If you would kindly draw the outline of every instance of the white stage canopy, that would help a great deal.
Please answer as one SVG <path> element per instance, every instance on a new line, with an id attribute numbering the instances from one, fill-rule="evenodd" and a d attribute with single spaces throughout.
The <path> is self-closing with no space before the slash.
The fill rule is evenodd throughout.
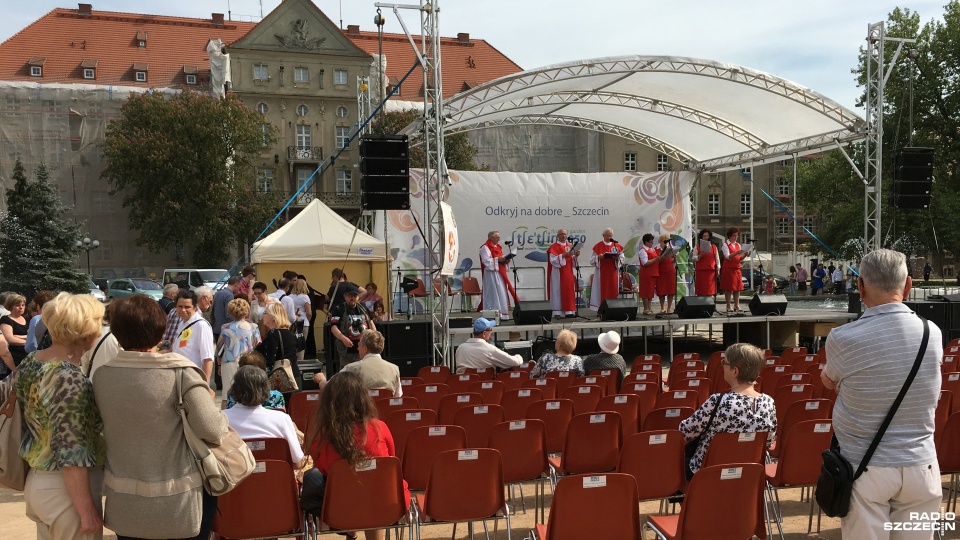
<path id="1" fill-rule="evenodd" d="M 865 138 L 866 123 L 860 116 L 818 93 L 779 77 L 740 66 L 690 58 L 659 56 L 628 56 L 577 61 L 535 69 L 497 79 L 463 92 L 444 102 L 445 133 L 454 133 L 505 125 L 537 124 L 573 126 L 616 135 L 645 145 L 686 164 L 690 170 L 721 171 L 781 160 L 825 150 Z"/>

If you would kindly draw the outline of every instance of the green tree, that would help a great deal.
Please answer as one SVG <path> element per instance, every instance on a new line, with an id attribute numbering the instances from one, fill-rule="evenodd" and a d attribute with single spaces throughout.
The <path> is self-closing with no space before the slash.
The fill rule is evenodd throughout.
<path id="1" fill-rule="evenodd" d="M 275 196 L 255 192 L 255 162 L 264 145 L 261 116 L 233 96 L 222 99 L 189 91 L 171 95 L 155 92 L 132 95 L 121 109 L 121 117 L 108 124 L 103 153 L 108 164 L 102 175 L 123 198 L 123 204 L 129 211 L 131 227 L 139 232 L 138 243 L 155 252 L 167 250 L 178 243 L 192 247 L 192 261 L 199 266 L 219 266 L 227 259 L 231 246 L 254 237 L 280 206 Z"/>
<path id="2" fill-rule="evenodd" d="M 477 148 L 470 143 L 466 133 L 459 133 L 444 136 L 444 146 L 447 168 L 451 170 L 489 170 L 486 166 L 478 167 L 474 161 L 477 154 Z M 371 123 L 371 133 L 376 134 L 394 134 L 398 133 L 409 124 L 421 118 L 422 113 L 414 109 L 387 112 L 378 117 Z M 424 147 L 421 145 L 410 148 L 410 159 L 412 168 L 423 168 L 425 161 Z"/>
<path id="3" fill-rule="evenodd" d="M 39 290 L 66 291 L 76 293 L 87 291 L 87 277 L 76 269 L 78 252 L 76 241 L 81 237 L 78 226 L 63 219 L 67 209 L 63 204 L 55 187 L 51 184 L 46 167 L 41 163 L 35 171 L 36 181 L 28 181 L 23 165 L 18 158 L 13 171 L 14 186 L 6 190 L 7 212 L 0 220 L 0 266 L 2 270 L 0 289 L 18 291 L 29 298 Z"/>

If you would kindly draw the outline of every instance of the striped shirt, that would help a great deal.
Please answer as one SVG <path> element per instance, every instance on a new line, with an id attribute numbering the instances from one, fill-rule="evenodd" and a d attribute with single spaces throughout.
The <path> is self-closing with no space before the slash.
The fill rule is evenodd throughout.
<path id="1" fill-rule="evenodd" d="M 834 429 L 843 454 L 856 470 L 912 368 L 922 337 L 923 328 L 921 319 L 902 303 L 895 302 L 867 308 L 860 319 L 832 330 L 826 341 L 827 364 L 823 372 L 831 379 L 838 382 L 838 397 L 833 413 Z M 929 464 L 937 459 L 934 442 L 934 417 L 941 384 L 940 363 L 943 352 L 941 330 L 931 321 L 929 340 L 919 371 L 868 465 L 883 467 L 905 467 Z"/>

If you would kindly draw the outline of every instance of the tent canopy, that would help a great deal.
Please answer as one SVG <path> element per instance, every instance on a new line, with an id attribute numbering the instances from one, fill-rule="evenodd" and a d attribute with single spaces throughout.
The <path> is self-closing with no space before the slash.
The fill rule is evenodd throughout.
<path id="1" fill-rule="evenodd" d="M 278 230 L 253 245 L 250 261 L 255 264 L 266 262 L 295 261 L 299 262 L 320 261 L 386 261 L 386 248 L 385 243 L 358 229 L 324 204 L 318 199 L 314 199 L 308 206 Z"/>
<path id="2" fill-rule="evenodd" d="M 444 102 L 445 133 L 454 133 L 504 125 L 545 124 L 574 126 L 620 136 L 648 146 L 683 163 L 691 169 L 722 171 L 809 154 L 863 139 L 866 125 L 860 116 L 816 92 L 779 77 L 740 66 L 706 60 L 664 56 L 628 56 L 577 61 L 534 69 L 497 79 L 461 93 Z"/>

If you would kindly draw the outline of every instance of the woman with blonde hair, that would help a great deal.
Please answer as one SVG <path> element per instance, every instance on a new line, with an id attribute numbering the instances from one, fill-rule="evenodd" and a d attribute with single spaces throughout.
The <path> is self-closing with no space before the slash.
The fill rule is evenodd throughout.
<path id="1" fill-rule="evenodd" d="M 261 340 L 258 326 L 248 320 L 251 309 L 249 303 L 244 299 L 234 299 L 227 304 L 227 312 L 233 320 L 222 327 L 217 350 L 223 350 L 220 365 L 224 396 L 228 395 L 234 376 L 238 369 L 237 361 L 241 356 L 254 350 Z"/>
<path id="2" fill-rule="evenodd" d="M 298 326 L 300 331 L 305 337 L 309 335 L 310 322 L 313 314 L 308 285 L 305 280 L 298 280 L 293 283 L 290 295 L 294 304 L 297 321 L 291 321 L 292 326 Z M 303 360 L 305 349 L 300 349 L 297 354 L 298 360 Z"/>
<path id="3" fill-rule="evenodd" d="M 266 307 L 263 317 L 263 322 L 268 331 L 263 338 L 263 343 L 256 349 L 265 357 L 268 375 L 278 360 L 286 359 L 290 361 L 292 371 L 299 386 L 300 376 L 300 371 L 297 364 L 297 341 L 290 329 L 291 323 L 282 304 L 278 302 L 272 302 Z"/>
<path id="4" fill-rule="evenodd" d="M 577 345 L 577 334 L 570 330 L 565 329 L 558 333 L 555 344 L 555 352 L 545 352 L 538 360 L 529 375 L 534 378 L 543 377 L 549 372 L 558 371 L 573 371 L 577 377 L 584 375 L 582 359 L 573 353 Z"/>
<path id="5" fill-rule="evenodd" d="M 23 420 L 23 436 L 19 453 L 30 466 L 24 491 L 27 517 L 37 523 L 37 539 L 100 539 L 103 531 L 101 496 L 106 453 L 101 415 L 94 398 L 92 383 L 81 373 L 80 357 L 99 337 L 104 306 L 91 296 L 61 293 L 44 306 L 42 315 L 52 340 L 51 347 L 26 355 L 15 374 L 15 386 Z"/>

